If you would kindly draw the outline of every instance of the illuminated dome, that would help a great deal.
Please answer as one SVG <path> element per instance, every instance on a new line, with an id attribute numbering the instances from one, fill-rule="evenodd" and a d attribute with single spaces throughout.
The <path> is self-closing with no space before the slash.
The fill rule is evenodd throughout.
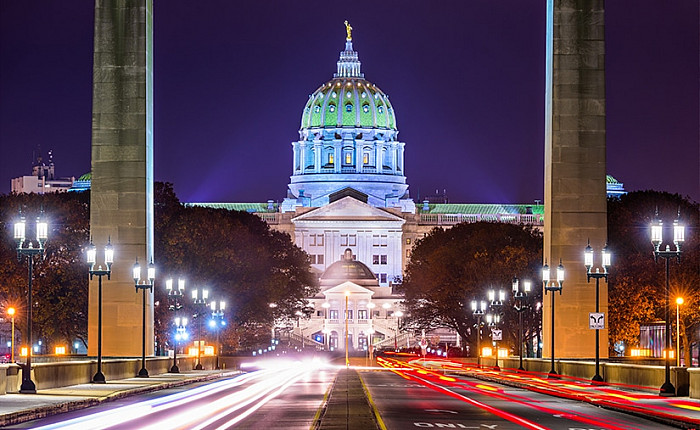
<path id="1" fill-rule="evenodd" d="M 336 72 L 331 80 L 323 84 L 310 96 L 303 110 L 298 142 L 293 142 L 293 173 L 290 178 L 289 193 L 282 206 L 282 211 L 294 211 L 297 206 L 319 207 L 329 203 L 329 196 L 342 189 L 351 188 L 367 195 L 367 204 L 378 207 L 398 207 L 404 212 L 415 212 L 415 205 L 409 197 L 404 170 L 404 143 L 397 140 L 398 131 L 395 113 L 388 96 L 375 85 L 365 79 L 357 53 L 353 50 L 351 28 L 346 22 L 347 37 L 344 50 L 340 54 Z"/>
<path id="2" fill-rule="evenodd" d="M 334 286 L 342 283 L 346 281 L 350 281 L 358 285 L 365 286 L 371 286 L 378 287 L 379 285 L 375 275 L 370 268 L 361 262 L 353 259 L 353 254 L 351 249 L 346 249 L 340 259 L 329 266 L 323 273 L 320 278 L 320 282 L 322 287 Z"/>

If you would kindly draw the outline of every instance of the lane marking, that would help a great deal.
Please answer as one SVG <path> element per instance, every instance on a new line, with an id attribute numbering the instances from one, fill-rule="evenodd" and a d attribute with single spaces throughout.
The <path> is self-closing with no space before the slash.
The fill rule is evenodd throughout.
<path id="1" fill-rule="evenodd" d="M 380 430 L 387 430 L 387 429 L 378 411 L 370 393 L 360 373 L 358 371 L 358 376 L 362 385 L 365 394 L 368 400 L 370 406 L 373 412 Z"/>

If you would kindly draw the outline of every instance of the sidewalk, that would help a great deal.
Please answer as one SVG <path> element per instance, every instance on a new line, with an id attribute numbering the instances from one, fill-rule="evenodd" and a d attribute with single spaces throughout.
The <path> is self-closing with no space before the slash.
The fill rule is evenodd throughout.
<path id="1" fill-rule="evenodd" d="M 137 377 L 120 380 L 109 381 L 105 384 L 95 384 L 89 383 L 50 389 L 38 390 L 36 394 L 6 394 L 0 396 L 0 426 L 6 426 L 44 417 L 59 413 L 85 408 L 103 402 L 143 393 L 181 386 L 196 382 L 210 380 L 239 373 L 238 371 L 222 370 L 196 370 L 179 373 L 168 373 L 152 375 L 148 378 L 141 378 Z"/>

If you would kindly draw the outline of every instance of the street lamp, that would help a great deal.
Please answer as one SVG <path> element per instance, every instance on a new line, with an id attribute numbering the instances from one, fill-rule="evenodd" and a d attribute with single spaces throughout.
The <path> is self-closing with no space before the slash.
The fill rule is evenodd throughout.
<path id="1" fill-rule="evenodd" d="M 595 311 L 597 315 L 599 312 L 599 280 L 603 277 L 607 283 L 608 281 L 608 269 L 611 264 L 611 255 L 607 248 L 607 245 L 602 248 L 602 259 L 603 273 L 600 272 L 598 267 L 593 274 L 592 269 L 594 257 L 594 253 L 589 240 L 584 252 L 584 263 L 587 273 L 587 282 L 590 282 L 590 278 L 594 278 L 596 282 L 596 298 Z M 595 366 L 595 374 L 591 381 L 598 382 L 604 382 L 599 370 L 599 328 L 594 329 L 596 333 L 595 344 L 596 351 Z"/>
<path id="2" fill-rule="evenodd" d="M 36 394 L 36 385 L 31 379 L 32 337 L 32 288 L 33 274 L 34 256 L 39 255 L 43 256 L 48 235 L 48 223 L 42 219 L 43 213 L 43 209 L 36 220 L 35 231 L 38 247 L 34 248 L 34 240 L 26 238 L 26 222 L 24 216 L 20 213 L 20 220 L 14 224 L 14 238 L 18 247 L 16 248 L 18 261 L 21 261 L 23 255 L 27 255 L 28 267 L 27 314 L 27 341 L 28 343 L 26 364 L 22 368 L 22 381 L 19 393 Z"/>
<path id="3" fill-rule="evenodd" d="M 219 301 L 217 306 L 217 302 L 213 301 L 211 304 L 212 318 L 210 321 L 210 326 L 216 330 L 216 340 L 217 344 L 216 359 L 216 368 L 217 370 L 221 368 L 219 364 L 220 346 L 220 331 L 221 327 L 225 325 L 224 317 L 225 303 L 224 301 Z"/>
<path id="4" fill-rule="evenodd" d="M 15 339 L 15 315 L 16 311 L 14 307 L 11 307 L 7 309 L 7 314 L 10 316 L 11 320 L 11 343 L 10 341 L 11 347 L 11 363 L 14 363 L 15 359 L 14 360 L 15 347 L 14 343 Z"/>
<path id="5" fill-rule="evenodd" d="M 680 341 L 679 336 L 680 336 L 679 313 L 679 306 L 683 304 L 685 300 L 681 297 L 677 297 L 676 300 L 676 318 L 676 328 L 677 328 L 676 332 L 677 336 L 676 343 L 676 354 L 677 366 L 680 366 Z"/>
<path id="6" fill-rule="evenodd" d="M 142 291 L 142 360 L 141 358 L 142 366 L 137 376 L 140 377 L 149 377 L 145 362 L 145 351 L 146 329 L 146 290 L 153 291 L 155 276 L 155 266 L 152 259 L 148 265 L 147 270 L 147 276 L 148 280 L 141 281 L 141 268 L 137 258 L 133 268 L 133 276 L 136 293 L 140 290 Z"/>
<path id="7" fill-rule="evenodd" d="M 87 263 L 89 266 L 88 272 L 92 281 L 93 276 L 98 276 L 98 322 L 97 345 L 98 349 L 97 364 L 97 371 L 92 380 L 93 383 L 106 383 L 104 374 L 102 372 L 102 280 L 103 276 L 107 276 L 108 281 L 111 279 L 111 269 L 114 259 L 114 249 L 111 243 L 111 238 L 108 238 L 108 243 L 105 247 L 104 251 L 106 270 L 100 264 L 95 270 L 97 247 L 91 242 L 87 250 Z"/>
<path id="8" fill-rule="evenodd" d="M 198 322 L 197 337 L 198 335 L 197 346 L 197 363 L 194 370 L 203 370 L 203 367 L 201 363 L 201 318 L 203 313 L 207 306 L 208 290 L 204 289 L 202 291 L 201 297 L 199 297 L 199 292 L 196 288 L 192 293 L 192 298 L 196 309 L 196 313 L 194 315 Z"/>
<path id="9" fill-rule="evenodd" d="M 173 280 L 171 279 L 166 280 L 166 289 L 168 293 L 169 310 L 174 312 L 179 310 L 183 307 L 181 301 L 185 287 L 185 280 L 179 277 L 178 282 L 178 288 L 173 290 Z M 173 364 L 169 372 L 170 373 L 179 373 L 179 368 L 177 365 L 177 332 L 175 333 L 176 339 L 173 357 Z M 184 319 L 186 325 L 186 319 Z"/>
<path id="10" fill-rule="evenodd" d="M 395 340 L 395 351 L 399 352 L 398 351 L 398 342 L 399 328 L 400 318 L 403 317 L 404 313 L 399 310 L 393 313 L 396 318 L 397 327 L 396 331 Z"/>
<path id="11" fill-rule="evenodd" d="M 657 209 L 655 219 L 652 223 L 651 228 L 651 241 L 654 247 L 654 255 L 655 263 L 659 257 L 666 259 L 665 270 L 665 347 L 666 354 L 665 361 L 665 381 L 660 389 L 660 396 L 676 396 L 675 388 L 670 381 L 670 337 L 669 298 L 670 293 L 669 280 L 669 260 L 675 257 L 680 265 L 681 259 L 681 246 L 684 241 L 684 226 L 679 222 L 680 214 L 679 212 L 678 217 L 673 223 L 673 242 L 676 248 L 676 251 L 671 251 L 668 243 L 664 251 L 659 248 L 663 242 L 663 223 L 658 216 L 658 207 Z"/>
<path id="12" fill-rule="evenodd" d="M 494 310 L 495 314 L 493 318 L 494 323 L 493 326 L 497 328 L 498 324 L 500 321 L 500 309 L 505 299 L 505 293 L 503 290 L 499 290 L 497 295 L 495 290 L 490 290 L 488 293 L 488 299 L 489 299 L 491 308 Z M 496 344 L 496 361 L 495 370 L 499 371 L 501 369 L 498 365 L 498 346 L 497 339 L 493 339 Z M 495 336 L 492 329 L 492 338 Z"/>
<path id="13" fill-rule="evenodd" d="M 498 342 L 500 335 L 498 337 L 494 331 L 498 331 L 498 325 L 500 322 L 500 314 L 496 313 L 492 314 L 490 313 L 486 315 L 486 317 L 488 326 L 491 327 L 492 336 L 492 340 L 495 346 L 495 358 L 496 362 L 493 370 L 500 371 L 500 368 L 498 364 Z"/>
<path id="14" fill-rule="evenodd" d="M 555 357 L 554 350 L 554 342 L 555 324 L 554 326 L 555 296 L 554 291 L 559 291 L 561 296 L 564 279 L 564 267 L 560 259 L 559 265 L 557 266 L 556 281 L 552 280 L 550 284 L 550 269 L 546 261 L 542 271 L 542 278 L 544 286 L 545 294 L 546 295 L 548 291 L 552 291 L 551 298 L 551 368 L 549 372 L 550 377 L 553 378 L 557 377 L 557 372 L 555 371 L 554 362 Z"/>
<path id="15" fill-rule="evenodd" d="M 177 317 L 173 320 L 176 327 L 175 336 L 174 361 L 176 363 L 177 350 L 181 341 L 189 338 L 186 328 L 188 321 L 186 317 L 181 318 Z M 179 373 L 178 365 L 174 364 L 169 373 Z"/>
<path id="16" fill-rule="evenodd" d="M 481 354 L 480 342 L 481 334 L 481 319 L 485 313 L 486 307 L 486 302 L 482 300 L 478 302 L 476 300 L 472 300 L 471 307 L 473 314 L 477 319 L 477 364 L 480 368 L 481 364 L 480 358 Z"/>
<path id="17" fill-rule="evenodd" d="M 515 301 L 514 306 L 515 311 L 518 313 L 519 321 L 519 335 L 518 339 L 519 347 L 519 370 L 525 370 L 523 366 L 523 339 L 522 341 L 523 333 L 523 329 L 522 312 L 530 307 L 528 305 L 523 303 L 531 289 L 531 280 L 524 280 L 521 286 L 518 277 L 514 277 L 512 281 L 512 290 Z"/>

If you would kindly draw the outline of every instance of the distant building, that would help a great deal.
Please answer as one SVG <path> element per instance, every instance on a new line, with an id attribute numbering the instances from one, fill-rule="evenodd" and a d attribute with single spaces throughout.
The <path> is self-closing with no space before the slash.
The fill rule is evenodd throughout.
<path id="1" fill-rule="evenodd" d="M 627 191 L 624 190 L 623 184 L 610 175 L 606 175 L 606 183 L 607 197 L 619 197 L 622 195 L 627 194 Z"/>
<path id="2" fill-rule="evenodd" d="M 52 157 L 52 151 L 48 151 L 49 159 L 48 165 L 43 162 L 43 158 L 39 153 L 33 162 L 32 171 L 31 176 L 23 176 L 11 179 L 11 192 L 19 194 L 22 193 L 34 193 L 39 194 L 65 192 L 69 190 L 73 185 L 75 178 L 73 177 L 55 178 L 55 167 Z"/>

